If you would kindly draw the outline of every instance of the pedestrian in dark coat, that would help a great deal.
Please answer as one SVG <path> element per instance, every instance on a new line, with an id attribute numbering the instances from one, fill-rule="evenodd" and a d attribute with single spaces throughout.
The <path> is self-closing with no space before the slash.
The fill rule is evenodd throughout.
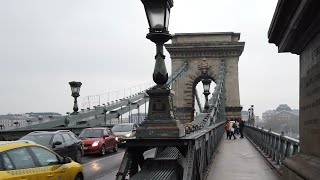
<path id="1" fill-rule="evenodd" d="M 245 124 L 243 120 L 240 120 L 239 124 L 240 138 L 243 138 L 243 132 Z"/>

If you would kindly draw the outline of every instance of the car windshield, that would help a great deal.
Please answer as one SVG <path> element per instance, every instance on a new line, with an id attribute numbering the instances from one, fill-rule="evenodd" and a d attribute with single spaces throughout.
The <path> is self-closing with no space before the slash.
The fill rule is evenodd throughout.
<path id="1" fill-rule="evenodd" d="M 21 138 L 20 140 L 29 140 L 41 145 L 45 145 L 44 146 L 50 145 L 51 139 L 52 141 L 53 134 L 36 134 L 32 135 L 27 135 Z"/>
<path id="2" fill-rule="evenodd" d="M 115 125 L 114 127 L 113 125 L 112 131 L 115 132 L 127 132 L 132 130 L 132 125 Z"/>
<path id="3" fill-rule="evenodd" d="M 86 129 L 82 130 L 82 131 L 79 136 L 81 138 L 98 138 L 102 137 L 103 131 L 102 129 Z"/>

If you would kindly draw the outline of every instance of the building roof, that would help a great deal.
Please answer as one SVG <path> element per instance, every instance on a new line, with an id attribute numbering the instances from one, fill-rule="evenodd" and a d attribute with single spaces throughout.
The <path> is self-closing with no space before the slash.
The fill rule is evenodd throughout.
<path id="1" fill-rule="evenodd" d="M 282 111 L 292 111 L 292 109 L 286 104 L 280 104 L 276 109 L 276 111 L 279 111 L 277 112 Z"/>

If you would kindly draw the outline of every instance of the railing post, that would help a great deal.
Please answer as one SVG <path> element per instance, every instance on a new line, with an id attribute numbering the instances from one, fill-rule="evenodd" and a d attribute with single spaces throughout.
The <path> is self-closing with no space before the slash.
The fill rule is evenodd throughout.
<path id="1" fill-rule="evenodd" d="M 271 157 L 272 153 L 272 147 L 273 145 L 271 133 L 271 129 L 269 129 L 267 133 L 268 139 L 268 148 L 269 146 L 268 151 L 268 155 L 267 153 L 268 157 Z"/>
<path id="2" fill-rule="evenodd" d="M 280 161 L 282 165 L 283 163 L 283 162 L 285 159 L 285 142 L 286 142 L 283 138 L 284 134 L 282 131 L 280 138 L 281 136 L 280 143 L 281 141 L 280 148 Z"/>
<path id="3" fill-rule="evenodd" d="M 286 147 L 285 156 L 286 158 L 290 158 L 291 154 L 291 143 L 288 141 L 286 141 Z"/>
<path id="4" fill-rule="evenodd" d="M 276 149 L 275 160 L 276 164 L 279 165 L 280 163 L 280 151 L 281 147 L 280 149 L 281 143 L 280 145 L 281 135 L 277 137 L 276 138 L 276 146 L 275 151 Z"/>
<path id="5" fill-rule="evenodd" d="M 296 155 L 294 154 L 298 153 L 299 149 L 299 146 L 297 144 L 293 144 L 293 148 L 292 155 Z"/>
<path id="6" fill-rule="evenodd" d="M 275 161 L 276 153 L 277 144 L 275 143 L 277 142 L 276 139 L 277 139 L 275 135 L 273 133 L 272 135 L 272 139 L 273 143 L 272 150 L 272 156 L 271 157 L 273 161 Z"/>

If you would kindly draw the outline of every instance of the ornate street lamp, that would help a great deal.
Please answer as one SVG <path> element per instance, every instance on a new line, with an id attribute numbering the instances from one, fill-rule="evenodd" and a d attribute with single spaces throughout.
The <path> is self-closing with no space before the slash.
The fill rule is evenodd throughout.
<path id="1" fill-rule="evenodd" d="M 211 80 L 209 79 L 204 79 L 202 80 L 204 92 L 202 93 L 205 95 L 205 99 L 204 112 L 207 112 L 209 109 L 208 96 L 210 93 L 210 88 Z"/>
<path id="2" fill-rule="evenodd" d="M 254 105 L 250 105 L 252 106 L 248 109 L 249 118 L 248 116 L 248 123 L 252 125 L 254 125 L 254 120 L 255 122 L 254 115 Z"/>
<path id="3" fill-rule="evenodd" d="M 255 123 L 254 110 L 254 105 L 251 105 L 251 124 L 254 125 Z"/>
<path id="4" fill-rule="evenodd" d="M 73 115 L 78 114 L 78 110 L 77 99 L 80 95 L 79 96 L 80 88 L 82 84 L 83 83 L 79 82 L 71 81 L 73 82 L 69 82 L 71 88 L 72 96 L 73 98 L 74 96 L 74 104 L 73 108 L 74 112 L 70 114 Z"/>
<path id="5" fill-rule="evenodd" d="M 146 119 L 142 122 L 140 127 L 136 130 L 136 138 L 177 138 L 181 137 L 185 135 L 185 131 L 182 124 L 180 124 L 180 121 L 175 119 L 173 115 L 172 108 L 171 100 L 173 93 L 170 89 L 166 84 L 168 79 L 168 75 L 164 61 L 165 57 L 163 51 L 163 46 L 165 42 L 172 38 L 168 30 L 169 20 L 170 14 L 170 10 L 173 6 L 173 0 L 141 0 L 144 6 L 149 25 L 149 32 L 146 37 L 156 44 L 156 54 L 155 59 L 156 61 L 153 74 L 153 80 L 157 85 L 149 90 L 146 91 L 150 99 L 149 106 L 148 115 Z"/>
<path id="6" fill-rule="evenodd" d="M 163 44 L 173 37 L 169 33 L 168 28 L 169 24 L 170 10 L 173 6 L 173 0 L 141 0 L 144 6 L 148 21 L 149 25 L 149 32 L 146 37 L 156 44 L 156 50 L 157 50 L 155 58 L 156 62 L 153 74 L 153 78 L 154 82 L 158 85 L 164 85 L 168 79 L 168 75 L 164 61 L 165 57 L 163 53 Z"/>

